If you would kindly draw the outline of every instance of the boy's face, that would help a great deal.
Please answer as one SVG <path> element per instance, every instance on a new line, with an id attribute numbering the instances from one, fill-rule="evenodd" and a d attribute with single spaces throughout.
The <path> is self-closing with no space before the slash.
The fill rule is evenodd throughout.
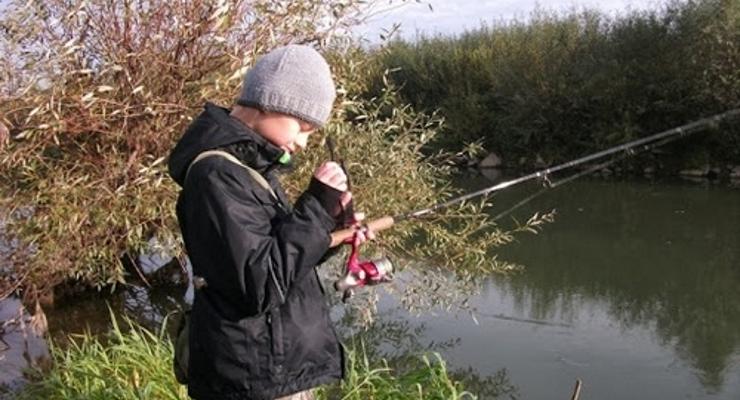
<path id="1" fill-rule="evenodd" d="M 272 112 L 261 112 L 259 116 L 253 125 L 253 129 L 273 144 L 279 147 L 283 150 L 292 154 L 306 147 L 308 140 L 308 136 L 315 131 L 315 127 L 309 123 L 288 115 Z"/>

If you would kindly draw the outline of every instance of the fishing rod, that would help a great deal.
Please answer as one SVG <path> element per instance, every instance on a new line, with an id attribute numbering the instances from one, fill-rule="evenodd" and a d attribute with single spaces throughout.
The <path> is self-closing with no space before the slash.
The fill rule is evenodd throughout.
<path id="1" fill-rule="evenodd" d="M 506 181 L 421 209 L 402 214 L 391 216 L 385 216 L 368 222 L 362 228 L 378 231 L 385 230 L 402 221 L 421 218 L 442 209 L 477 197 L 488 196 L 494 193 L 534 179 L 546 178 L 551 174 L 589 162 L 601 159 L 619 152 L 625 152 L 624 157 L 634 155 L 641 146 L 643 150 L 664 145 L 678 139 L 709 127 L 717 127 L 722 121 L 740 116 L 740 109 L 735 109 L 708 117 L 643 138 L 629 142 L 551 167 L 528 174 L 518 178 Z M 352 227 L 333 232 L 332 237 L 331 248 L 346 242 L 353 237 L 357 227 Z M 587 173 L 603 168 L 612 162 L 606 162 L 589 169 Z M 577 177 L 585 174 L 581 173 Z"/>
<path id="2" fill-rule="evenodd" d="M 613 158 L 613 159 L 601 162 L 575 174 L 554 182 L 548 178 L 544 179 L 544 185 L 540 190 L 520 201 L 511 207 L 493 217 L 491 221 L 495 222 L 510 214 L 533 200 L 543 194 L 547 191 L 568 183 L 581 177 L 592 173 L 599 170 L 604 169 L 618 162 L 664 145 L 681 137 L 675 136 L 649 143 L 638 147 Z"/>

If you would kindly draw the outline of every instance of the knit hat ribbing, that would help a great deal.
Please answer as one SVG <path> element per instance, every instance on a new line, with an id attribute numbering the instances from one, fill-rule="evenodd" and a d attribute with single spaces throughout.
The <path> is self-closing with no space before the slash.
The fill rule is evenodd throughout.
<path id="1" fill-rule="evenodd" d="M 245 76 L 241 93 L 237 101 L 239 105 L 255 107 L 267 111 L 279 112 L 293 116 L 319 127 L 323 126 L 329 118 L 336 94 L 335 88 L 329 67 L 324 58 L 312 47 L 301 45 L 288 45 L 274 50 L 261 57 Z"/>

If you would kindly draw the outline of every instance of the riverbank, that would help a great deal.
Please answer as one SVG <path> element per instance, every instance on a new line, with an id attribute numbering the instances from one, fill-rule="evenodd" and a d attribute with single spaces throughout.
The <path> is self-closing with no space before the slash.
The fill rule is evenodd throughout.
<path id="1" fill-rule="evenodd" d="M 597 11 L 581 10 L 558 14 L 540 8 L 525 20 L 487 25 L 455 36 L 421 36 L 412 41 L 397 40 L 368 54 L 378 62 L 367 96 L 375 96 L 386 80 L 398 86 L 403 99 L 427 113 L 437 109 L 446 122 L 437 147 L 454 148 L 465 142 L 479 142 L 489 152 L 496 152 L 508 168 L 532 170 L 543 165 L 552 165 L 740 107 L 740 3 L 728 0 L 701 0 L 692 2 L 670 1 L 657 4 L 653 10 L 636 11 L 613 17 Z M 735 169 L 740 155 L 740 121 L 729 121 L 721 126 L 679 141 L 632 162 L 638 172 L 649 169 L 670 175 L 685 171 Z"/>
<path id="2" fill-rule="evenodd" d="M 188 399 L 186 387 L 177 383 L 172 372 L 173 347 L 167 330 L 164 325 L 159 331 L 152 331 L 128 319 L 112 316 L 113 328 L 109 335 L 102 337 L 86 334 L 69 337 L 65 345 L 52 347 L 53 366 L 46 373 L 34 375 L 31 382 L 16 393 L 14 400 L 60 399 L 81 398 L 89 400 L 167 399 L 176 400 Z M 448 373 L 444 360 L 437 353 L 408 358 L 402 369 L 393 369 L 385 359 L 370 360 L 362 342 L 351 342 L 346 354 L 347 376 L 340 384 L 325 386 L 316 391 L 318 400 L 341 398 L 349 400 L 382 399 L 408 399 L 471 400 L 479 398 L 464 389 L 462 383 Z"/>

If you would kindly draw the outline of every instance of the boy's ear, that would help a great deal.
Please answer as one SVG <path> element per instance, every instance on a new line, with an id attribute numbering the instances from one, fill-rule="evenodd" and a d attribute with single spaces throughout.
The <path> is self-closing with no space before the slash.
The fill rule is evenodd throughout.
<path id="1" fill-rule="evenodd" d="M 299 123 L 301 132 L 314 131 L 318 130 L 318 127 L 311 123 L 303 120 L 299 119 Z"/>

